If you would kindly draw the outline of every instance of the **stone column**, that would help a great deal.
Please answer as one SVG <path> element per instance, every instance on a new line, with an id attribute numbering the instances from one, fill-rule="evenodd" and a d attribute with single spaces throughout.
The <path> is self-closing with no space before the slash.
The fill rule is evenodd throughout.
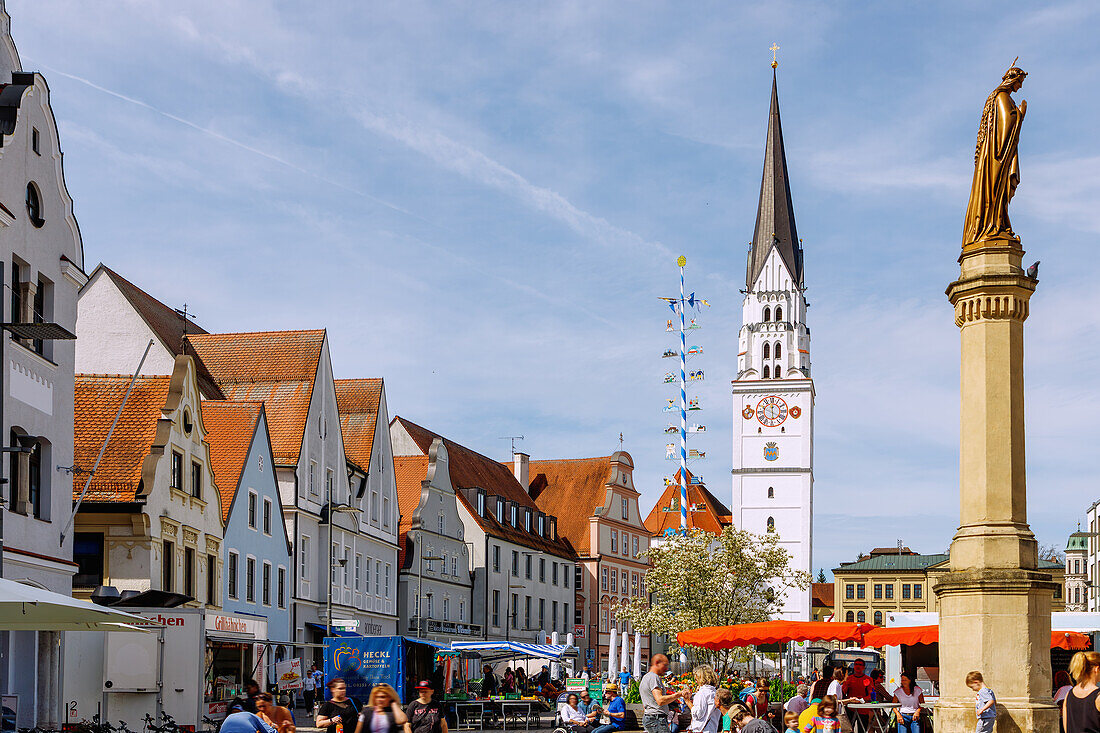
<path id="1" fill-rule="evenodd" d="M 1052 704 L 1049 656 L 1051 600 L 1055 586 L 1049 574 L 1038 571 L 1038 545 L 1027 523 L 1024 437 L 1023 326 L 1037 281 L 1025 276 L 1021 268 L 1022 249 L 1018 241 L 1006 239 L 976 243 L 965 248 L 960 258 L 961 276 L 946 289 L 961 335 L 960 492 L 960 525 L 950 548 L 950 570 L 935 585 L 940 612 L 939 652 L 941 697 L 936 713 L 936 730 L 963 731 L 974 730 L 974 694 L 964 683 L 970 670 L 980 670 L 998 698 L 998 732 L 1057 730 L 1057 708 Z"/>

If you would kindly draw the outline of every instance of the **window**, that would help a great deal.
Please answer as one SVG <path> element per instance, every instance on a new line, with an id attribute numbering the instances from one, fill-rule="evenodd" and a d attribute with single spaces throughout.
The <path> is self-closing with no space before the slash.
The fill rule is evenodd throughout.
<path id="1" fill-rule="evenodd" d="M 517 508 L 514 504 L 511 506 L 510 521 L 512 527 L 516 527 L 517 521 Z"/>
<path id="2" fill-rule="evenodd" d="M 599 632 L 607 632 L 609 623 L 608 622 L 609 611 L 607 607 L 601 607 L 600 623 L 599 628 Z"/>
<path id="3" fill-rule="evenodd" d="M 637 573 L 633 573 L 631 577 L 631 596 L 638 596 L 639 578 Z"/>
<path id="4" fill-rule="evenodd" d="M 545 558 L 539 558 L 539 581 L 545 584 L 546 580 L 546 563 Z"/>
<path id="5" fill-rule="evenodd" d="M 334 475 L 332 469 L 326 469 L 326 497 L 334 497 Z"/>
<path id="6" fill-rule="evenodd" d="M 246 601 L 250 603 L 255 603 L 255 558 L 248 557 L 246 560 L 245 578 L 246 582 Z"/>
<path id="7" fill-rule="evenodd" d="M 552 565 L 552 585 L 557 586 L 559 582 L 559 565 L 555 561 Z"/>
<path id="8" fill-rule="evenodd" d="M 463 599 L 460 599 L 458 609 L 458 622 L 465 622 L 465 603 Z"/>
<path id="9" fill-rule="evenodd" d="M 369 558 L 365 564 L 364 590 L 368 593 L 370 592 L 371 578 L 371 564 Z"/>
<path id="10" fill-rule="evenodd" d="M 382 573 L 380 561 L 376 561 L 375 566 L 375 594 L 380 596 L 381 592 L 381 573 Z"/>
<path id="11" fill-rule="evenodd" d="M 771 313 L 770 307 L 765 306 L 762 313 L 762 322 L 769 322 Z"/>
<path id="12" fill-rule="evenodd" d="M 781 377 L 780 365 L 776 364 L 774 368 L 773 377 L 775 379 L 780 379 Z"/>
<path id="13" fill-rule="evenodd" d="M 852 584 L 848 584 L 846 587 L 846 591 L 845 598 L 852 601 L 855 597 L 855 586 Z"/>
<path id="14" fill-rule="evenodd" d="M 496 518 L 499 523 L 503 524 L 504 520 L 503 515 L 503 501 L 498 498 L 496 505 Z"/>
<path id="15" fill-rule="evenodd" d="M 442 619 L 445 621 L 449 619 L 449 598 L 444 596 L 442 606 Z"/>
<path id="16" fill-rule="evenodd" d="M 1074 564 L 1074 574 L 1080 574 L 1080 561 L 1079 559 L 1075 559 Z"/>
<path id="17" fill-rule="evenodd" d="M 630 516 L 629 509 L 629 502 L 628 498 L 621 498 L 621 519 L 628 520 Z"/>
<path id="18" fill-rule="evenodd" d="M 854 614 L 851 610 L 846 613 L 846 620 L 849 624 L 854 622 Z"/>
<path id="19" fill-rule="evenodd" d="M 1076 603 L 1080 603 L 1080 588 L 1079 586 L 1074 588 L 1074 602 Z"/>
<path id="20" fill-rule="evenodd" d="M 634 557 L 638 557 L 640 553 L 639 537 L 635 536 L 632 540 L 632 551 Z"/>
<path id="21" fill-rule="evenodd" d="M 495 628 L 500 626 L 499 612 L 500 610 L 500 591 L 496 590 L 492 590 L 492 624 Z"/>
<path id="22" fill-rule="evenodd" d="M 37 228 L 42 227 L 45 222 L 42 216 L 42 210 L 40 193 L 35 183 L 31 182 L 27 184 L 26 193 L 26 207 L 30 221 Z"/>
<path id="23" fill-rule="evenodd" d="M 902 595 L 902 599 L 907 600 L 911 598 L 911 586 L 908 584 L 902 584 L 901 589 Z"/>
<path id="24" fill-rule="evenodd" d="M 217 556 L 212 554 L 207 554 L 207 603 L 211 605 L 217 605 Z"/>
<path id="25" fill-rule="evenodd" d="M 630 535 L 628 533 L 624 532 L 622 536 L 622 554 L 625 556 L 629 556 L 629 539 Z"/>
<path id="26" fill-rule="evenodd" d="M 254 530 L 257 526 L 257 496 L 254 492 L 249 492 L 248 495 L 247 509 L 248 513 L 248 526 Z"/>
<path id="27" fill-rule="evenodd" d="M 174 549 L 174 544 L 170 541 L 165 540 L 162 544 L 162 590 L 170 592 L 174 590 L 174 562 L 175 558 Z"/>
<path id="28" fill-rule="evenodd" d="M 195 579 L 195 549 L 187 546 L 184 550 L 184 593 L 192 598 L 196 598 Z"/>
<path id="29" fill-rule="evenodd" d="M 458 573 L 457 566 L 457 556 L 451 556 L 451 575 L 457 577 Z"/>
<path id="30" fill-rule="evenodd" d="M 856 616 L 858 623 L 866 623 L 866 615 L 864 611 L 859 611 Z"/>
<path id="31" fill-rule="evenodd" d="M 271 606 L 271 564 L 264 561 L 262 571 L 262 601 L 263 605 Z"/>
<path id="32" fill-rule="evenodd" d="M 775 532 L 775 522 L 774 517 L 769 516 L 767 519 L 767 532 Z"/>
<path id="33" fill-rule="evenodd" d="M 538 517 L 537 527 L 538 525 L 538 534 L 541 536 L 545 536 L 545 517 L 541 513 Z"/>
<path id="34" fill-rule="evenodd" d="M 777 322 L 781 321 L 783 317 L 783 313 L 782 306 L 777 305 L 775 309 L 774 320 Z M 778 357 L 778 353 L 776 356 Z"/>
<path id="35" fill-rule="evenodd" d="M 390 501 L 388 496 L 383 497 L 383 512 L 382 517 L 383 527 L 388 528 L 390 525 Z"/>
<path id="36" fill-rule="evenodd" d="M 280 566 L 277 571 L 277 602 L 279 608 L 286 608 L 286 568 Z"/>
<path id="37" fill-rule="evenodd" d="M 440 514 L 438 520 L 438 530 L 439 534 L 444 535 L 446 534 L 446 530 L 445 517 L 443 514 Z"/>
<path id="38" fill-rule="evenodd" d="M 604 567 L 606 568 L 602 568 L 601 579 L 601 589 L 605 591 L 608 590 L 608 568 Z"/>
<path id="39" fill-rule="evenodd" d="M 782 353 L 782 347 L 780 342 L 776 342 L 774 345 L 774 359 L 781 359 Z"/>
<path id="40" fill-rule="evenodd" d="M 431 593 L 427 593 L 426 596 L 427 605 L 426 611 L 426 615 L 430 620 L 433 616 L 433 597 Z"/>
<path id="41" fill-rule="evenodd" d="M 388 562 L 384 568 L 384 590 L 387 597 L 390 593 L 390 572 L 391 566 Z"/>
<path id="42" fill-rule="evenodd" d="M 309 580 L 309 564 L 310 538 L 307 536 L 302 536 L 300 543 L 300 574 L 302 580 Z"/>
<path id="43" fill-rule="evenodd" d="M 770 369 L 768 365 L 764 365 L 763 368 L 762 372 L 762 376 L 765 380 L 766 379 L 770 378 Z"/>
<path id="44" fill-rule="evenodd" d="M 530 532 L 531 530 L 531 514 L 529 510 L 525 510 L 524 515 L 524 525 L 525 531 Z"/>
<path id="45" fill-rule="evenodd" d="M 922 599 L 923 586 L 920 584 L 914 584 L 913 589 L 913 595 L 914 599 Z"/>
<path id="46" fill-rule="evenodd" d="M 610 592 L 617 592 L 617 581 L 618 573 L 613 570 L 610 573 Z"/>
<path id="47" fill-rule="evenodd" d="M 556 628 L 557 624 L 558 612 L 558 600 L 553 600 L 551 606 L 551 628 Z"/>
<path id="48" fill-rule="evenodd" d="M 874 611 L 874 619 L 873 623 L 877 626 L 881 626 L 883 622 L 883 616 L 881 611 Z"/>
<path id="49" fill-rule="evenodd" d="M 518 603 L 518 594 L 511 594 L 510 625 L 512 629 L 517 629 Z"/>
<path id="50" fill-rule="evenodd" d="M 357 553 L 355 556 L 354 565 L 354 587 L 356 592 L 360 592 L 362 588 L 361 582 L 362 568 L 362 561 L 363 557 L 362 554 Z"/>
<path id="51" fill-rule="evenodd" d="M 532 576 L 532 556 L 529 554 L 525 554 L 525 579 L 531 580 Z"/>
<path id="52" fill-rule="evenodd" d="M 873 590 L 873 595 L 874 599 L 882 599 L 883 595 L 882 594 L 882 584 L 875 584 Z"/>
<path id="53" fill-rule="evenodd" d="M 514 550 L 512 552 L 512 564 L 511 573 L 513 577 L 518 577 L 519 573 L 518 552 Z"/>
<path id="54" fill-rule="evenodd" d="M 1056 599 L 1061 599 L 1062 595 L 1062 591 L 1060 586 L 1056 586 L 1054 590 L 1054 595 L 1052 596 Z"/>
<path id="55" fill-rule="evenodd" d="M 239 557 L 236 552 L 230 552 L 228 556 L 228 593 L 230 598 L 234 599 L 238 599 L 238 569 Z"/>
<path id="56" fill-rule="evenodd" d="M 894 597 L 894 586 L 891 582 L 885 585 L 885 598 L 888 600 L 892 600 Z"/>
<path id="57" fill-rule="evenodd" d="M 774 487 L 768 487 L 767 494 L 767 498 L 772 499 L 774 499 L 775 494 L 774 493 Z"/>
<path id="58" fill-rule="evenodd" d="M 315 461 L 310 461 L 309 478 L 308 482 L 310 495 L 314 496 L 318 496 L 318 489 L 315 478 L 316 474 L 317 464 Z"/>
<path id="59" fill-rule="evenodd" d="M 183 455 L 173 450 L 171 462 L 171 487 L 183 491 Z"/>
<path id="60" fill-rule="evenodd" d="M 477 508 L 477 512 L 479 516 L 484 516 L 485 510 L 485 495 L 479 491 L 477 494 L 476 504 Z"/>
<path id="61" fill-rule="evenodd" d="M 492 564 L 494 572 L 500 572 L 500 547 L 495 545 L 492 548 Z"/>
<path id="62" fill-rule="evenodd" d="M 441 567 L 440 572 L 442 575 L 446 575 L 448 571 L 447 565 L 447 561 L 448 557 L 446 553 L 443 553 L 441 557 Z"/>
<path id="63" fill-rule="evenodd" d="M 271 500 L 265 498 L 263 504 L 263 530 L 264 534 L 269 535 L 271 534 L 272 526 L 272 504 Z"/>
<path id="64" fill-rule="evenodd" d="M 625 594 L 628 590 L 628 583 L 629 575 L 627 571 L 623 570 L 621 573 L 621 582 L 620 584 L 621 588 L 621 592 Z"/>
<path id="65" fill-rule="evenodd" d="M 538 623 L 540 629 L 545 629 L 545 598 L 538 598 Z"/>
<path id="66" fill-rule="evenodd" d="M 569 604 L 567 602 L 563 604 L 563 631 L 568 631 L 569 608 Z"/>
<path id="67" fill-rule="evenodd" d="M 617 546 L 618 534 L 616 530 L 611 530 L 610 535 L 610 539 L 611 553 L 617 553 Z"/>
<path id="68" fill-rule="evenodd" d="M 865 599 L 865 585 L 860 583 L 857 587 L 857 599 L 861 600 Z"/>
<path id="69" fill-rule="evenodd" d="M 31 137 L 32 151 L 36 154 L 40 155 L 40 134 L 38 129 L 32 127 L 32 133 Z"/>
<path id="70" fill-rule="evenodd" d="M 202 464 L 193 461 L 191 469 L 191 495 L 196 498 L 202 499 L 202 489 L 203 485 L 202 474 Z"/>
<path id="71" fill-rule="evenodd" d="M 574 569 L 576 585 L 578 588 L 581 587 L 581 569 L 579 565 L 575 565 Z M 568 565 L 563 565 L 563 587 L 568 588 L 569 584 Z"/>
<path id="72" fill-rule="evenodd" d="M 771 355 L 770 344 L 766 342 L 763 344 L 763 348 L 762 355 L 763 359 L 770 359 Z"/>
<path id="73" fill-rule="evenodd" d="M 73 580 L 73 587 L 81 589 L 92 589 L 103 584 L 104 546 L 104 535 L 100 533 L 79 532 L 74 534 L 73 555 L 73 561 L 79 566 Z"/>

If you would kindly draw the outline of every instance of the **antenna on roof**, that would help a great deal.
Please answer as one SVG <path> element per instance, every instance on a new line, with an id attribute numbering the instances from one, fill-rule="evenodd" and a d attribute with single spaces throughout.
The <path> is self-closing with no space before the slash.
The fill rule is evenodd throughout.
<path id="1" fill-rule="evenodd" d="M 524 435 L 519 435 L 517 436 L 501 436 L 497 439 L 510 440 L 511 446 L 511 454 L 514 455 L 516 451 L 515 450 L 515 444 L 517 440 L 524 440 Z"/>

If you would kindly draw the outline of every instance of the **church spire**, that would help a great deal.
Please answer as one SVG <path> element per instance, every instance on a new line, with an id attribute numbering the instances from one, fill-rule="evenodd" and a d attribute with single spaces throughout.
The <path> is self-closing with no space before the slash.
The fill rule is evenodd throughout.
<path id="1" fill-rule="evenodd" d="M 746 285 L 751 290 L 764 266 L 773 245 L 777 248 L 797 287 L 801 288 L 803 284 L 803 273 L 802 250 L 797 235 L 787 170 L 780 118 L 776 77 L 773 69 L 773 81 L 767 138 L 757 218 L 752 245 L 748 255 Z"/>

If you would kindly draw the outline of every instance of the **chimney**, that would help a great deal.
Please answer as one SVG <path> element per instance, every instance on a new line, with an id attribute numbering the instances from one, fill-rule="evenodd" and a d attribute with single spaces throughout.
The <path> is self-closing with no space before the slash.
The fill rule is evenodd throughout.
<path id="1" fill-rule="evenodd" d="M 529 491 L 530 482 L 529 473 L 529 454 L 518 452 L 513 452 L 513 468 L 515 477 L 522 487 L 525 492 Z"/>

